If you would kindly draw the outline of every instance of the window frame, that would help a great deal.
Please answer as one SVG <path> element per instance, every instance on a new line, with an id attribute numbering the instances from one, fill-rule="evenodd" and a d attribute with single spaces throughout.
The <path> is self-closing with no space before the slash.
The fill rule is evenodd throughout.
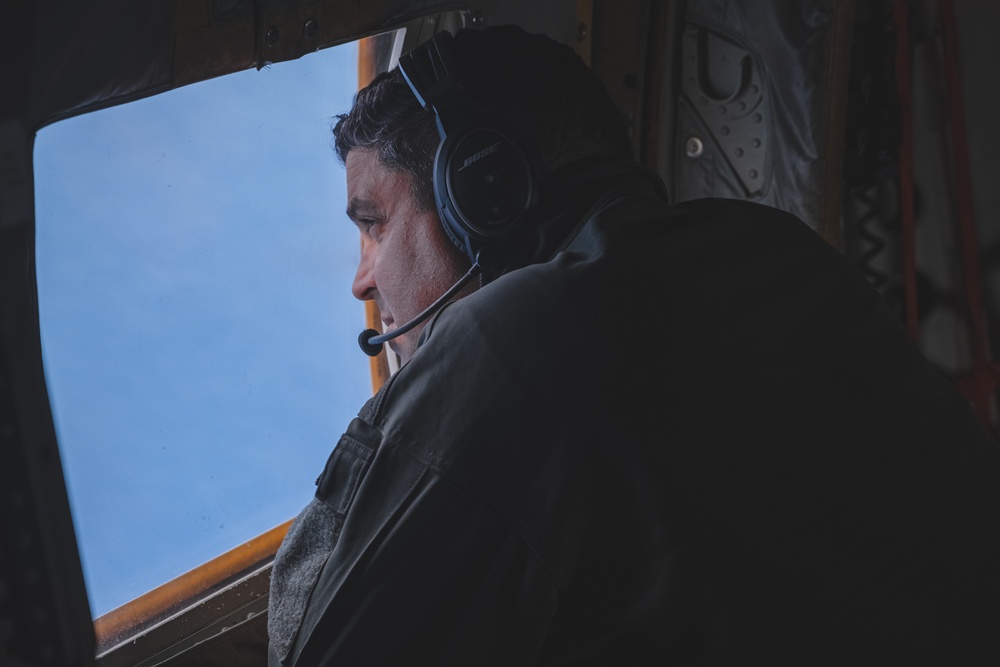
<path id="1" fill-rule="evenodd" d="M 169 664 L 193 649 L 233 631 L 243 631 L 266 622 L 271 568 L 275 555 L 291 524 L 290 520 L 93 620 L 99 666 L 106 667 L 146 664 Z M 364 87 L 380 72 L 394 65 L 403 47 L 408 28 L 404 27 L 358 40 L 358 88 Z M 399 366 L 398 358 L 391 359 L 385 350 L 369 361 L 373 393 L 377 392 Z M 383 329 L 380 314 L 373 300 L 365 303 L 365 323 L 367 328 Z M 421 29 L 426 22 L 436 26 L 439 18 L 431 17 L 415 22 Z M 427 30 L 409 30 L 412 39 Z M 382 35 L 392 35 L 392 39 L 379 41 Z"/>

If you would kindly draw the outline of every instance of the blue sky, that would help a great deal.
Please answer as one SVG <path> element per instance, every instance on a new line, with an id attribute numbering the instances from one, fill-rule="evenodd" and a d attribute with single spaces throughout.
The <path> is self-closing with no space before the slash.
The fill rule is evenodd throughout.
<path id="1" fill-rule="evenodd" d="M 345 178 L 330 146 L 332 116 L 347 109 L 356 87 L 356 45 L 349 44 L 257 71 L 247 71 L 57 123 L 40 131 L 35 146 L 37 266 L 43 351 L 49 391 L 93 613 L 99 615 L 294 516 L 309 498 L 332 446 L 371 391 L 368 363 L 355 341 L 364 324 L 363 307 L 349 292 L 358 256 L 358 233 L 345 217 Z"/>

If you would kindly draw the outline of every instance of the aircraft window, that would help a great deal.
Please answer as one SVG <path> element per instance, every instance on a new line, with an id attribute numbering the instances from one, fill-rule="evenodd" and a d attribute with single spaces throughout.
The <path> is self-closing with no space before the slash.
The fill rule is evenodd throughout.
<path id="1" fill-rule="evenodd" d="M 41 330 L 46 377 L 93 615 L 97 617 L 293 517 L 313 494 L 313 482 L 340 433 L 371 391 L 368 360 L 356 346 L 365 311 L 349 292 L 358 256 L 358 232 L 345 218 L 344 172 L 331 151 L 331 116 L 348 108 L 357 84 L 357 45 L 348 44 L 255 71 L 238 73 L 56 123 L 40 131 L 35 141 L 36 253 Z"/>

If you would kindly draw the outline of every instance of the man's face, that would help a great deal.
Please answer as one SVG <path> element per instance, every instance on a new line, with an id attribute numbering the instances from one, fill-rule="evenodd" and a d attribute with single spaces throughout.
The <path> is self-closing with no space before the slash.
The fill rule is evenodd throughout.
<path id="1" fill-rule="evenodd" d="M 446 236 L 436 212 L 422 209 L 413 196 L 410 177 L 402 172 L 386 169 L 373 151 L 354 149 L 346 157 L 348 216 L 360 229 L 362 240 L 361 258 L 352 287 L 353 296 L 361 300 L 374 300 L 389 331 L 413 318 L 451 287 L 467 271 L 462 258 Z M 414 354 L 423 324 L 389 343 L 405 363 Z"/>

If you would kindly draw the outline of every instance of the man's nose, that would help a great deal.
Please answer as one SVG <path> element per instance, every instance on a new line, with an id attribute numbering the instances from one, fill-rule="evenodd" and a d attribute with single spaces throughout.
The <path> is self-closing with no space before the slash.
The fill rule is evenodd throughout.
<path id="1" fill-rule="evenodd" d="M 374 297 L 375 284 L 372 270 L 373 262 L 370 242 L 362 237 L 361 257 L 357 269 L 352 285 L 352 294 L 358 299 L 363 301 L 372 300 Z"/>

